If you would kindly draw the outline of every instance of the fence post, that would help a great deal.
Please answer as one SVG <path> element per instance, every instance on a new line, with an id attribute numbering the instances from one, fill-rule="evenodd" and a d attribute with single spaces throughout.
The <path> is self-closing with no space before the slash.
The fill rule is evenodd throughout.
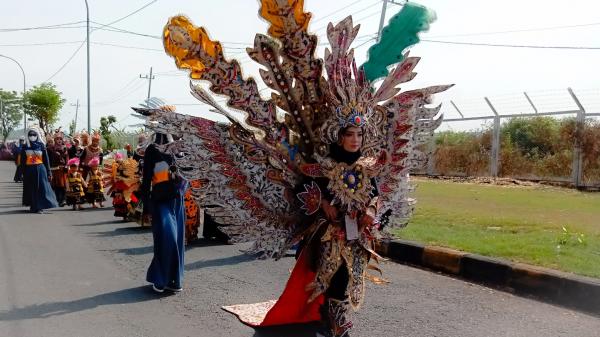
<path id="1" fill-rule="evenodd" d="M 582 186 L 583 174 L 583 160 L 582 149 L 583 135 L 584 131 L 586 114 L 584 108 L 575 94 L 571 88 L 568 88 L 568 91 L 578 108 L 576 120 L 575 139 L 573 153 L 572 176 L 574 186 L 578 188 Z"/>
<path id="2" fill-rule="evenodd" d="M 536 107 L 533 102 L 527 94 L 526 92 L 523 92 L 528 102 L 529 102 L 533 109 L 536 114 L 538 113 L 538 111 Z"/>
<path id="3" fill-rule="evenodd" d="M 494 124 L 492 142 L 492 146 L 490 162 L 490 175 L 495 178 L 498 177 L 499 169 L 500 147 L 500 117 L 490 100 L 486 97 L 484 97 L 486 102 L 494 114 L 495 115 L 494 120 Z"/>
<path id="4" fill-rule="evenodd" d="M 429 154 L 429 156 L 427 164 L 427 170 L 426 174 L 429 176 L 434 176 L 435 174 L 435 153 L 436 147 L 435 132 L 433 137 L 431 137 L 428 150 Z"/>

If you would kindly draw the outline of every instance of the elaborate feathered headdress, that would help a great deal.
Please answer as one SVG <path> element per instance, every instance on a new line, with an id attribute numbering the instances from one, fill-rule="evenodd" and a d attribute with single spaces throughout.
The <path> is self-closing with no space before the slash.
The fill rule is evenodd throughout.
<path id="1" fill-rule="evenodd" d="M 85 130 L 81 132 L 80 136 L 81 144 L 83 147 L 87 147 L 90 143 L 90 137 L 88 133 Z"/>

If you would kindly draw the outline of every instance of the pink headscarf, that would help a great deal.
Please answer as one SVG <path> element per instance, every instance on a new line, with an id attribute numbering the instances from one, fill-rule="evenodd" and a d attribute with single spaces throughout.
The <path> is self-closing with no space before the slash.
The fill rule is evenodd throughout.
<path id="1" fill-rule="evenodd" d="M 88 166 L 92 167 L 97 166 L 101 163 L 100 162 L 98 157 L 94 157 L 88 162 Z"/>
<path id="2" fill-rule="evenodd" d="M 68 165 L 69 167 L 73 165 L 78 166 L 79 166 L 80 162 L 79 158 L 74 158 L 70 159 L 67 163 L 67 167 Z"/>

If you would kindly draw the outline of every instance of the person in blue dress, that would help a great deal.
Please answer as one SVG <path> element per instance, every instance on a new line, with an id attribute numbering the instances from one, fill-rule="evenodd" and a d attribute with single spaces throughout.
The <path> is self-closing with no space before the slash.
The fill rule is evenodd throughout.
<path id="1" fill-rule="evenodd" d="M 166 290 L 173 292 L 182 291 L 184 267 L 184 227 L 185 217 L 183 197 L 187 182 L 178 175 L 174 165 L 174 157 L 160 150 L 160 146 L 173 141 L 170 135 L 158 133 L 154 135 L 153 142 L 146 150 L 144 156 L 144 167 L 141 191 L 145 215 L 150 209 L 154 248 L 153 246 L 154 256 L 147 272 L 147 281 L 152 284 L 154 291 L 161 293 Z"/>
<path id="2" fill-rule="evenodd" d="M 44 141 L 43 134 L 38 128 L 33 127 L 28 130 L 26 143 L 22 149 L 20 159 L 23 175 L 23 206 L 30 206 L 30 211 L 34 213 L 44 213 L 44 210 L 59 207 L 53 190 L 50 185 L 51 175 L 49 165 L 49 160 Z"/>
<path id="3" fill-rule="evenodd" d="M 21 155 L 22 149 L 25 143 L 25 137 L 21 136 L 17 145 L 16 143 L 12 151 L 15 162 L 16 168 L 14 178 L 14 182 L 22 182 L 23 176 L 22 168 L 21 163 L 20 157 Z"/>

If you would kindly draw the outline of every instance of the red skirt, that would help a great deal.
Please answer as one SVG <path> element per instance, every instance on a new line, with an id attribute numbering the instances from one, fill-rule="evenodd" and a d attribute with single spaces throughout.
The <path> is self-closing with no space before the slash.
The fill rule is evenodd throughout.
<path id="1" fill-rule="evenodd" d="M 270 301 L 252 304 L 244 304 L 221 307 L 225 310 L 237 316 L 241 322 L 253 327 L 261 327 L 292 324 L 313 322 L 321 320 L 320 308 L 324 303 L 325 299 L 324 295 L 321 295 L 311 302 L 307 302 L 312 292 L 306 290 L 306 287 L 315 280 L 316 273 L 310 269 L 308 261 L 307 254 L 302 252 L 287 283 L 283 293 L 277 301 Z"/>

